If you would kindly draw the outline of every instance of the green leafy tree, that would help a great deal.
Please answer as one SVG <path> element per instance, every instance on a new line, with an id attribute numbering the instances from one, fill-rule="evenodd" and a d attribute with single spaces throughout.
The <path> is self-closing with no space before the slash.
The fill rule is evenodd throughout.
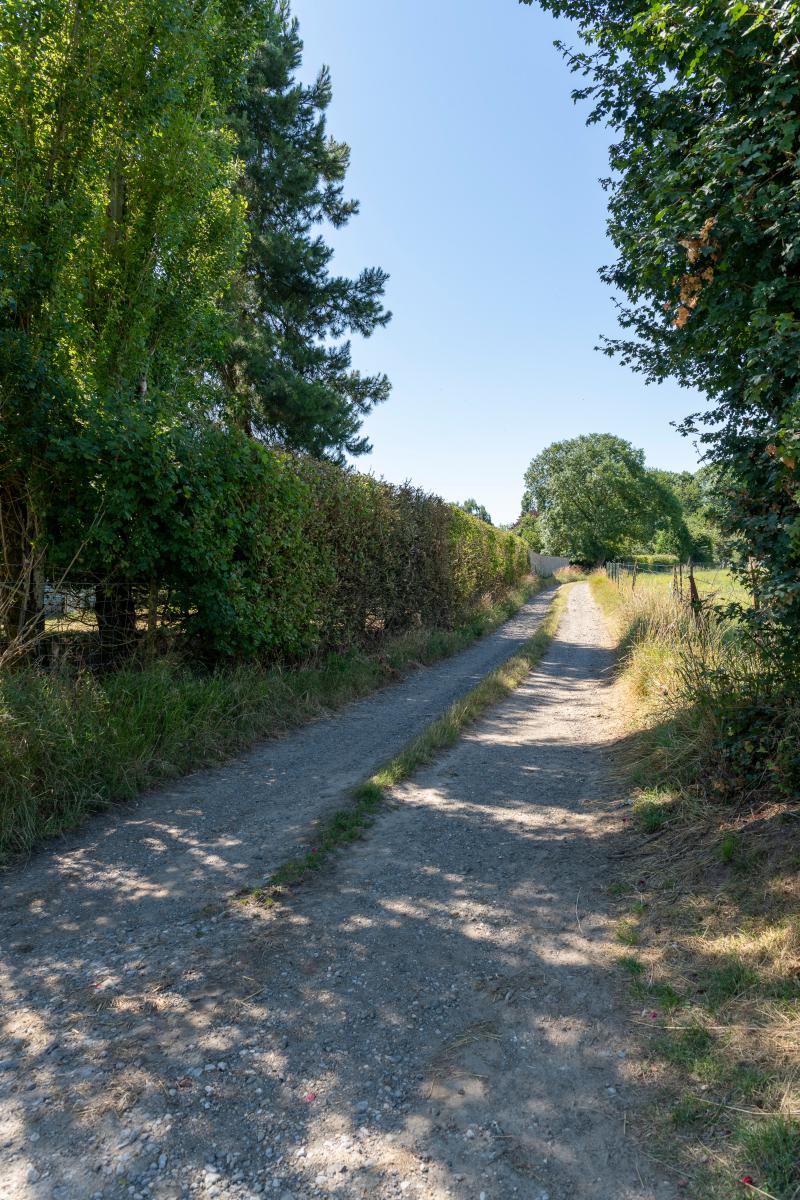
<path id="1" fill-rule="evenodd" d="M 629 553 L 651 539 L 668 498 L 644 466 L 644 454 L 626 441 L 610 434 L 591 434 L 552 444 L 533 459 L 525 475 L 524 511 L 538 514 L 544 553 L 563 555 L 582 562 L 600 562 Z"/>
<path id="2" fill-rule="evenodd" d="M 470 498 L 458 505 L 459 508 L 490 525 L 493 524 L 490 514 L 484 505 L 480 504 L 473 498 Z"/>
<path id="3" fill-rule="evenodd" d="M 541 525 L 537 514 L 533 512 L 523 512 L 515 524 L 511 527 L 511 531 L 521 538 L 534 553 L 542 553 L 543 539 Z"/>
<path id="4" fill-rule="evenodd" d="M 380 268 L 366 268 L 355 280 L 330 273 L 333 251 L 318 230 L 326 223 L 340 229 L 358 212 L 358 203 L 344 196 L 343 185 L 349 162 L 349 148 L 326 135 L 326 111 L 331 99 L 331 80 L 325 68 L 309 86 L 295 78 L 303 52 L 297 24 L 285 3 L 280 6 L 275 33 L 261 45 L 249 72 L 247 89 L 231 112 L 245 169 L 241 188 L 247 204 L 249 240 L 243 268 L 228 296 L 236 328 L 222 373 L 228 414 L 242 429 L 267 440 L 341 461 L 344 453 L 363 454 L 370 446 L 359 430 L 365 414 L 389 395 L 386 375 L 365 376 L 351 368 L 350 332 L 368 336 L 391 319 L 381 303 L 387 276 Z"/>
<path id="5" fill-rule="evenodd" d="M 651 468 L 651 476 L 678 505 L 668 504 L 664 521 L 659 523 L 651 548 L 656 553 L 666 552 L 675 554 L 684 559 L 691 558 L 696 562 L 709 562 L 719 557 L 721 552 L 721 539 L 713 504 L 715 472 L 712 467 L 706 466 L 693 473 L 688 471 L 674 472 Z"/>
<path id="6" fill-rule="evenodd" d="M 226 292 L 246 240 L 245 205 L 239 191 L 235 139 L 224 123 L 227 112 L 244 85 L 253 50 L 265 33 L 269 8 L 253 0 L 214 0 L 199 7 L 190 0 L 135 0 L 123 6 L 80 0 L 46 0 L 30 6 L 0 0 L 0 155 L 6 167 L 0 175 L 0 508 L 4 575 L 18 581 L 25 562 L 40 562 L 51 538 L 53 522 L 68 519 L 71 505 L 95 504 L 84 530 L 84 565 L 123 580 L 143 564 L 123 546 L 135 540 L 143 505 L 161 510 L 175 500 L 168 476 L 155 473 L 139 488 L 142 443 L 180 423 L 201 430 L 193 415 L 209 408 L 208 380 L 227 340 Z M 42 572 L 36 569 L 8 620 L 9 634 L 39 605 Z"/>
<path id="7" fill-rule="evenodd" d="M 795 665 L 800 620 L 800 205 L 800 73 L 798 59 L 800 11 L 794 3 L 703 0 L 699 3 L 628 0 L 540 0 L 550 12 L 576 20 L 585 49 L 567 53 L 573 68 L 587 79 L 574 95 L 592 101 L 591 121 L 607 121 L 616 132 L 609 181 L 609 232 L 619 257 L 602 275 L 626 301 L 620 311 L 625 334 L 605 347 L 653 381 L 670 376 L 704 391 L 710 402 L 705 412 L 687 418 L 683 430 L 699 432 L 709 460 L 725 476 L 726 504 L 722 513 L 736 568 L 749 579 L 759 575 L 758 605 L 742 613 Z"/>

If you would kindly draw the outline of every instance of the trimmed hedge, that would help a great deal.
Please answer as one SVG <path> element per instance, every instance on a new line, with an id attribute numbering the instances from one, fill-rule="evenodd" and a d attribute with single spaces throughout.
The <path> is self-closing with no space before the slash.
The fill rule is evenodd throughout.
<path id="1" fill-rule="evenodd" d="M 117 665 L 134 647 L 152 596 L 159 596 L 159 627 L 186 636 L 195 654 L 208 659 L 261 659 L 292 664 L 311 655 L 371 644 L 378 637 L 420 627 L 453 627 L 485 596 L 493 599 L 529 572 L 526 543 L 408 484 L 398 486 L 324 462 L 267 448 L 238 431 L 214 426 L 157 428 L 133 411 L 126 425 L 114 428 L 84 459 L 70 463 L 52 494 L 60 498 L 49 517 L 52 577 L 69 568 L 77 581 L 99 586 L 113 598 L 114 613 L 105 606 L 103 637 L 111 649 L 101 663 Z"/>
<path id="2" fill-rule="evenodd" d="M 207 655 L 227 657 L 264 657 L 277 661 L 294 661 L 309 654 L 368 645 L 382 636 L 415 628 L 458 625 L 482 597 L 495 598 L 529 572 L 528 548 L 522 541 L 409 484 L 398 486 L 327 463 L 269 450 L 250 442 L 213 468 L 225 477 L 208 490 L 215 503 L 199 505 L 186 553 L 162 573 L 167 582 L 174 581 L 179 623 Z M 196 501 L 201 489 L 195 479 L 191 492 Z"/>

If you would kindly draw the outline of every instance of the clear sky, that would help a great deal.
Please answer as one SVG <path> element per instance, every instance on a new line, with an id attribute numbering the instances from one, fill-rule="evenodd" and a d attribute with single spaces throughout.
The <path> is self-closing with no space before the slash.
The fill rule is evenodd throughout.
<path id="1" fill-rule="evenodd" d="M 496 523 L 514 520 L 519 512 L 523 473 L 530 459 L 550 442 L 588 432 L 612 432 L 643 448 L 650 466 L 693 470 L 698 459 L 693 446 L 669 425 L 696 407 L 696 396 L 675 386 L 645 387 L 638 376 L 594 349 L 600 335 L 617 329 L 612 297 L 596 270 L 614 256 L 605 235 L 605 197 L 598 180 L 606 173 L 608 131 L 585 127 L 585 110 L 569 98 L 574 79 L 552 42 L 558 36 L 574 41 L 570 27 L 514 0 L 292 0 L 305 43 L 304 75 L 312 75 L 323 61 L 331 67 L 334 97 L 329 112 L 329 131 L 353 149 L 348 191 L 361 201 L 361 212 L 344 231 L 331 235 L 337 268 L 352 274 L 367 265 L 380 265 L 391 274 L 386 299 L 395 316 L 388 328 L 354 344 L 354 365 L 365 371 L 385 370 L 394 384 L 391 398 L 368 418 L 364 428 L 375 449 L 357 464 L 396 483 L 408 479 L 453 501 L 473 496 L 487 507 Z"/>

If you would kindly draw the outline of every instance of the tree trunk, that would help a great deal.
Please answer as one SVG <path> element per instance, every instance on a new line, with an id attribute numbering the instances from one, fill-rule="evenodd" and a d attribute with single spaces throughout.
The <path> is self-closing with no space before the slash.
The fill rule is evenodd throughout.
<path id="1" fill-rule="evenodd" d="M 100 666 L 115 667 L 131 654 L 136 644 L 136 612 L 132 584 L 112 581 L 98 584 L 96 588 L 95 611 L 98 626 Z"/>

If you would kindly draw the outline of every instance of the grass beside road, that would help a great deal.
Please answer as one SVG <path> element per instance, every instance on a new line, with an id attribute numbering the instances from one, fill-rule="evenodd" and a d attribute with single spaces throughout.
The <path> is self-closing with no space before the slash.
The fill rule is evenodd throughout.
<path id="1" fill-rule="evenodd" d="M 722 604 L 733 602 L 748 604 L 751 599 L 740 581 L 732 576 L 727 569 L 719 567 L 695 567 L 694 576 L 700 596 L 705 600 Z M 673 574 L 671 569 L 651 570 L 644 568 L 638 571 L 635 588 L 639 594 L 650 591 L 665 594 L 669 592 L 673 582 Z M 624 575 L 619 590 L 623 596 L 631 592 L 631 579 L 629 575 Z M 689 584 L 688 568 L 683 567 L 683 581 L 684 593 L 688 596 Z"/>
<path id="2" fill-rule="evenodd" d="M 257 740 L 278 734 L 364 695 L 418 665 L 454 655 L 510 617 L 546 584 L 532 577 L 497 601 L 482 603 L 462 626 L 454 629 L 422 629 L 383 641 L 373 652 L 355 651 L 289 670 L 246 665 L 206 672 L 171 658 L 144 662 L 101 677 L 88 674 L 46 674 L 33 669 L 10 672 L 0 678 L 0 862 L 31 849 L 40 840 L 77 826 L 89 813 L 117 801 L 129 800 L 145 789 L 196 768 L 218 763 Z"/>
<path id="3" fill-rule="evenodd" d="M 287 887 L 299 882 L 310 873 L 323 867 L 338 848 L 361 837 L 372 822 L 375 812 L 385 801 L 390 790 L 435 756 L 440 751 L 455 744 L 464 728 L 477 719 L 484 711 L 510 694 L 542 657 L 556 632 L 566 601 L 568 588 L 560 587 L 541 625 L 516 653 L 482 679 L 475 687 L 457 700 L 402 750 L 355 790 L 351 805 L 338 811 L 317 826 L 312 835 L 311 844 L 304 853 L 282 865 L 265 884 L 254 889 L 252 894 L 267 901 Z"/>
<path id="4" fill-rule="evenodd" d="M 699 670 L 734 663 L 743 652 L 734 628 L 722 624 L 699 630 L 690 610 L 671 601 L 665 591 L 630 595 L 599 574 L 592 579 L 592 591 L 619 635 L 621 675 L 629 727 L 621 753 L 631 781 L 629 839 L 623 872 L 609 886 L 618 908 L 619 965 L 629 981 L 632 1022 L 645 1059 L 643 1073 L 659 1095 L 646 1134 L 653 1154 L 684 1173 L 692 1200 L 732 1200 L 749 1195 L 794 1200 L 800 1198 L 800 814 L 796 797 L 782 797 L 768 787 L 732 788 L 724 763 L 715 763 L 720 730 Z"/>

